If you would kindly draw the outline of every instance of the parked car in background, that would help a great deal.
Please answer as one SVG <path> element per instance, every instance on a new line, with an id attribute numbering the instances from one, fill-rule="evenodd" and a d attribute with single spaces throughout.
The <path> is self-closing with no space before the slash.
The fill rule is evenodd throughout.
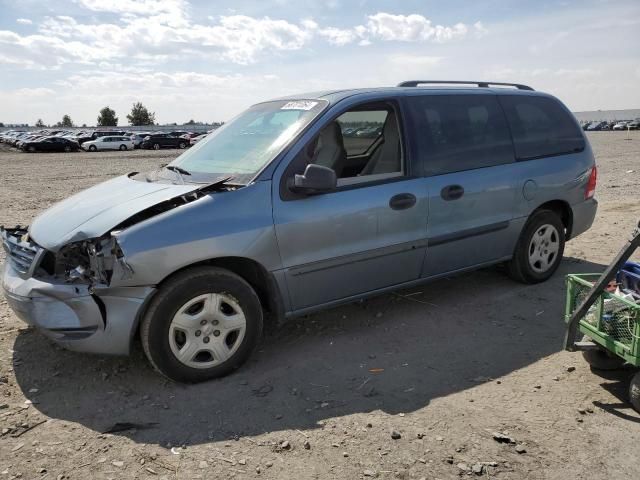
<path id="1" fill-rule="evenodd" d="M 169 132 L 169 135 L 186 138 L 187 139 L 189 139 L 195 136 L 198 136 L 199 134 L 193 132 L 181 131 L 171 131 L 173 132 Z"/>
<path id="2" fill-rule="evenodd" d="M 5 131 L 1 133 L 0 134 L 0 143 L 7 143 L 16 136 L 24 131 L 10 130 L 9 131 Z"/>
<path id="3" fill-rule="evenodd" d="M 593 122 L 588 126 L 587 131 L 598 131 L 609 130 L 609 127 L 608 122 L 604 121 L 599 121 L 601 122 Z"/>
<path id="4" fill-rule="evenodd" d="M 626 127 L 627 127 L 628 130 L 639 130 L 640 128 L 640 119 L 636 119 L 636 120 L 629 122 Z"/>
<path id="5" fill-rule="evenodd" d="M 87 141 L 82 144 L 82 149 L 87 151 L 110 150 L 134 150 L 134 143 L 129 136 L 102 136 L 94 140 Z"/>
<path id="6" fill-rule="evenodd" d="M 204 133 L 190 138 L 190 145 L 192 146 L 207 137 L 208 133 Z"/>
<path id="7" fill-rule="evenodd" d="M 125 132 L 121 130 L 95 130 L 91 135 L 93 139 L 95 139 L 106 136 L 124 136 Z"/>
<path id="8" fill-rule="evenodd" d="M 621 121 L 616 123 L 613 125 L 612 130 L 616 131 L 619 130 L 626 130 L 627 128 L 627 124 L 631 122 L 629 121 Z"/>
<path id="9" fill-rule="evenodd" d="M 21 149 L 24 144 L 28 142 L 35 142 L 43 139 L 48 137 L 45 135 L 39 134 L 35 134 L 33 135 L 29 135 L 22 137 L 14 143 L 14 146 Z"/>
<path id="10" fill-rule="evenodd" d="M 78 143 L 62 137 L 49 136 L 35 140 L 25 142 L 21 145 L 21 149 L 27 152 L 33 153 L 38 152 L 65 152 L 78 151 L 80 147 L 79 147 Z"/>
<path id="11" fill-rule="evenodd" d="M 131 133 L 130 137 L 134 144 L 135 149 L 136 148 L 141 148 L 142 142 L 143 142 L 145 137 L 152 135 L 152 132 L 134 132 L 132 133 Z"/>
<path id="12" fill-rule="evenodd" d="M 12 138 L 8 139 L 7 143 L 12 146 L 17 146 L 17 144 L 23 140 L 28 138 L 31 134 L 31 132 L 20 132 L 10 137 Z"/>
<path id="13" fill-rule="evenodd" d="M 158 150 L 162 148 L 177 148 L 184 149 L 189 145 L 189 141 L 182 137 L 164 133 L 154 133 L 146 137 L 145 137 L 141 145 L 141 148 Z"/>

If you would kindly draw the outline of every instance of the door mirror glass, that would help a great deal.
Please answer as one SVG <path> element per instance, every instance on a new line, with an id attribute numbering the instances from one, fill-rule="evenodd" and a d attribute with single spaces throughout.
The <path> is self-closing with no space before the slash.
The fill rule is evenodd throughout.
<path id="1" fill-rule="evenodd" d="M 289 188 L 294 192 L 309 195 L 317 193 L 321 193 L 330 191 L 336 188 L 337 182 L 336 172 L 332 169 L 328 167 L 315 164 L 308 164 L 303 175 L 296 174 L 292 180 Z"/>

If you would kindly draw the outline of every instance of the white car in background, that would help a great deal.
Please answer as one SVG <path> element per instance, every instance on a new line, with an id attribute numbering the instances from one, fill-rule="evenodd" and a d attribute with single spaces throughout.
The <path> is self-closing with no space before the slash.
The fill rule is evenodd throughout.
<path id="1" fill-rule="evenodd" d="M 197 143 L 201 140 L 205 138 L 210 133 L 206 133 L 190 138 L 190 145 L 192 146 Z"/>
<path id="2" fill-rule="evenodd" d="M 91 141 L 84 142 L 81 146 L 85 151 L 111 150 L 123 150 L 134 149 L 134 142 L 130 137 L 124 136 L 103 136 Z"/>
<path id="3" fill-rule="evenodd" d="M 629 121 L 621 121 L 617 123 L 612 127 L 612 130 L 626 130 L 627 128 L 627 124 L 631 122 Z"/>

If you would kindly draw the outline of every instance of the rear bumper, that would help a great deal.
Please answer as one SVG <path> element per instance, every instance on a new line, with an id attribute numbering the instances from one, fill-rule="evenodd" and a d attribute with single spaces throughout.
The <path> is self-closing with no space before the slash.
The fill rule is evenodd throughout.
<path id="1" fill-rule="evenodd" d="M 571 206 L 573 214 L 573 220 L 571 234 L 570 238 L 574 238 L 588 230 L 592 225 L 597 211 L 598 201 L 593 198 Z"/>
<path id="2" fill-rule="evenodd" d="M 145 302 L 155 290 L 151 287 L 103 288 L 91 290 L 87 285 L 47 282 L 30 277 L 22 279 L 9 263 L 5 263 L 2 281 L 2 290 L 9 306 L 21 320 L 37 329 L 63 347 L 71 350 L 92 353 L 125 355 L 129 353 L 139 314 Z"/>

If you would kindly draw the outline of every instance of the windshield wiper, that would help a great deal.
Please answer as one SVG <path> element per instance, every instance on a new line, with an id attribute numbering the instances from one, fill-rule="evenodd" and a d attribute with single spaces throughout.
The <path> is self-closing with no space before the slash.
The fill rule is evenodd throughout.
<path id="1" fill-rule="evenodd" d="M 173 171 L 182 175 L 190 175 L 192 174 L 188 171 L 178 166 L 168 165 L 164 167 L 167 169 Z"/>
<path id="2" fill-rule="evenodd" d="M 218 189 L 223 186 L 238 187 L 242 187 L 246 185 L 242 184 L 233 184 L 227 183 L 235 178 L 232 176 L 225 177 L 221 177 L 213 182 L 205 185 L 198 190 L 205 192 L 208 191 L 213 191 Z"/>
<path id="3" fill-rule="evenodd" d="M 190 175 L 192 174 L 188 171 L 178 166 L 171 165 L 167 165 L 163 168 L 165 168 L 178 174 L 183 185 L 184 183 L 185 185 L 185 179 L 184 181 L 183 175 Z"/>

